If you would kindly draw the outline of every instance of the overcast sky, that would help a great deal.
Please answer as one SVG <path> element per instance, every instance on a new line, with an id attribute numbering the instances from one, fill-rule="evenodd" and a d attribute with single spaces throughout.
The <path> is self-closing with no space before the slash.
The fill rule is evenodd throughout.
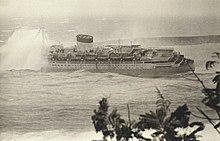
<path id="1" fill-rule="evenodd" d="M 139 16 L 159 16 L 157 17 L 164 16 L 202 16 L 220 16 L 220 0 L 0 0 L 0 14 L 2 15 L 16 17 L 24 16 L 25 17 L 54 16 L 59 16 L 63 17 L 70 16 Z"/>

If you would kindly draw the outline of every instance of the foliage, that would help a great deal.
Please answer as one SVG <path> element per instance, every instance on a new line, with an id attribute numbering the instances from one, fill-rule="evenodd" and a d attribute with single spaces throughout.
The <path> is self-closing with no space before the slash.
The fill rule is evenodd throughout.
<path id="1" fill-rule="evenodd" d="M 220 75 L 218 74 L 214 77 L 213 82 L 216 83 L 217 83 L 215 89 L 212 89 L 204 87 L 203 93 L 205 94 L 205 98 L 202 101 L 205 105 L 212 109 L 217 113 L 218 117 L 218 121 L 217 125 L 214 120 L 214 119 L 211 118 L 207 115 L 200 109 L 197 106 L 197 108 L 202 115 L 211 123 L 219 134 L 220 134 L 220 132 L 218 128 L 220 128 L 220 105 L 219 107 L 220 99 Z"/>
<path id="2" fill-rule="evenodd" d="M 146 138 L 142 136 L 141 131 L 145 131 L 147 129 L 155 129 L 155 131 L 152 135 L 154 141 L 158 140 L 159 141 L 166 141 L 164 140 L 173 141 L 196 141 L 197 138 L 195 134 L 200 131 L 204 129 L 203 123 L 199 122 L 194 122 L 190 123 L 189 118 L 191 113 L 188 108 L 186 104 L 177 108 L 174 112 L 170 113 L 169 107 L 170 101 L 164 99 L 158 88 L 157 90 L 158 94 L 158 99 L 156 102 L 156 112 L 150 111 L 149 113 L 141 114 L 138 122 L 133 122 L 127 122 L 123 119 L 122 119 L 120 114 L 118 114 L 117 109 L 112 110 L 112 112 L 108 114 L 108 103 L 106 98 L 104 98 L 99 102 L 99 106 L 98 111 L 94 110 L 94 114 L 96 114 L 92 116 L 92 119 L 96 132 L 102 132 L 105 141 L 108 136 L 111 138 L 116 137 L 117 141 L 125 140 L 127 141 L 131 138 L 136 138 L 143 141 L 151 141 L 151 138 Z M 189 134 L 185 133 L 180 135 L 178 133 L 177 128 L 182 128 L 186 129 L 189 127 L 193 127 L 198 126 L 194 131 Z"/>
<path id="3" fill-rule="evenodd" d="M 116 137 L 117 141 L 121 140 L 125 140 L 127 141 L 130 139 L 128 138 L 133 138 L 133 137 L 145 139 L 145 138 L 141 136 L 138 132 L 134 131 L 133 132 L 133 127 L 134 123 L 132 122 L 127 122 L 123 119 L 122 119 L 120 114 L 118 114 L 117 109 L 112 110 L 112 111 L 109 115 L 108 112 L 108 105 L 107 98 L 103 98 L 100 102 L 99 100 L 99 106 L 98 111 L 94 110 L 94 114 L 96 114 L 92 116 L 92 119 L 96 132 L 102 132 L 104 141 L 108 136 L 111 138 Z"/>
<path id="4" fill-rule="evenodd" d="M 140 115 L 140 121 L 135 125 L 141 130 L 149 129 L 151 128 L 157 130 L 153 133 L 152 137 L 156 140 L 163 141 L 167 140 L 170 141 L 196 141 L 196 133 L 204 129 L 204 127 L 203 123 L 199 122 L 195 122 L 189 123 L 189 118 L 191 113 L 185 103 L 183 106 L 179 106 L 175 111 L 170 114 L 169 113 L 169 108 L 170 102 L 164 99 L 164 98 L 158 89 L 158 97 L 159 97 L 156 103 L 157 105 L 156 112 L 151 111 L 148 113 L 143 114 L 145 115 Z M 180 128 L 185 128 L 192 127 L 194 126 L 198 126 L 198 128 L 189 134 L 178 135 L 177 131 L 175 131 L 175 129 Z"/>
<path id="5" fill-rule="evenodd" d="M 100 101 L 99 102 L 99 106 L 98 111 L 94 110 L 95 115 L 92 116 L 92 119 L 96 132 L 100 132 L 100 131 L 102 132 L 104 137 L 103 137 L 104 139 L 108 136 L 112 137 L 110 138 L 114 137 L 114 135 L 113 130 L 108 129 L 108 121 L 107 117 L 108 111 L 109 105 L 108 107 L 108 102 L 106 98 L 104 98 Z"/>
<path id="6" fill-rule="evenodd" d="M 215 85 L 216 83 L 216 88 L 212 89 L 206 87 L 203 82 L 194 71 L 195 70 L 191 69 L 192 72 L 201 84 L 203 87 L 203 93 L 205 94 L 205 98 L 202 101 L 205 105 L 212 109 L 217 113 L 218 117 L 218 121 L 217 125 L 214 120 L 215 119 L 210 118 L 209 116 L 205 114 L 205 112 L 201 110 L 201 109 L 197 107 L 197 109 L 213 126 L 220 135 L 220 132 L 218 128 L 220 128 L 220 105 L 219 107 L 220 99 L 220 75 L 218 70 L 216 73 L 217 74 L 212 80 Z M 205 66 L 208 71 L 210 69 L 208 68 L 213 68 L 216 63 L 220 63 L 219 61 L 207 61 Z M 214 56 L 211 57 L 215 57 L 219 59 L 220 59 L 220 53 L 218 52 L 213 52 Z M 190 65 L 189 68 L 191 68 Z"/>

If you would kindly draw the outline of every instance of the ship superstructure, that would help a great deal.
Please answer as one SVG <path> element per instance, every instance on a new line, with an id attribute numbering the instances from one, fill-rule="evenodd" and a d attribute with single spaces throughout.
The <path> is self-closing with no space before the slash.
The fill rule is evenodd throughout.
<path id="1" fill-rule="evenodd" d="M 162 47 L 158 48 L 143 48 L 139 45 L 106 45 L 103 47 L 93 47 L 93 37 L 89 35 L 79 34 L 77 37 L 77 43 L 74 47 L 68 48 L 64 48 L 62 44 L 56 45 L 52 45 L 49 52 L 48 59 L 48 64 L 44 68 L 45 70 L 50 71 L 66 71 L 83 70 L 87 70 L 93 72 L 112 72 L 122 74 L 136 75 L 143 76 L 147 76 L 156 74 L 164 74 L 181 73 L 190 71 L 195 69 L 193 60 L 185 58 L 184 55 L 180 54 L 179 52 L 175 52 L 173 48 Z"/>

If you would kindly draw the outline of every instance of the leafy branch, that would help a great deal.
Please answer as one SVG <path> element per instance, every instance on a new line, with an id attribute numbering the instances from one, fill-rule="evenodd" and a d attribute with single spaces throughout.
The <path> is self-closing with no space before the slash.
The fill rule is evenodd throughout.
<path id="1" fill-rule="evenodd" d="M 194 71 L 191 67 L 192 66 L 188 65 L 194 75 L 201 84 L 203 88 L 203 93 L 205 94 L 205 98 L 202 101 L 205 105 L 212 109 L 217 113 L 218 117 L 218 123 L 216 124 L 214 120 L 217 120 L 212 118 L 211 118 L 203 111 L 200 108 L 196 107 L 199 112 L 206 118 L 219 134 L 220 134 L 220 130 L 218 129 L 220 126 L 220 106 L 217 105 L 220 103 L 220 76 L 219 72 L 215 72 L 218 74 L 213 78 L 214 85 L 216 82 L 216 87 L 215 89 L 211 89 L 206 87 L 203 82 L 199 77 Z M 220 63 L 216 61 L 207 61 L 206 63 L 206 67 L 207 71 L 208 69 L 213 67 L 215 63 Z M 216 52 L 212 53 L 217 55 L 215 56 L 218 57 L 220 60 L 220 53 Z"/>
<path id="2" fill-rule="evenodd" d="M 92 117 L 92 119 L 96 132 L 102 132 L 103 136 L 103 140 L 108 140 L 105 138 L 109 137 L 111 138 L 116 137 L 116 139 L 117 141 L 124 140 L 128 141 L 130 137 L 131 138 L 136 137 L 136 138 L 143 139 L 147 141 L 150 141 L 150 139 L 145 138 L 138 132 L 134 130 L 134 123 L 136 122 L 131 122 L 130 119 L 130 111 L 128 108 L 129 114 L 129 122 L 127 122 L 123 119 L 122 119 L 120 114 L 118 113 L 116 108 L 110 113 L 108 113 L 108 103 L 107 98 L 101 98 L 103 99 L 99 101 L 99 106 L 98 111 L 94 110 L 94 114 Z"/>
<path id="3" fill-rule="evenodd" d="M 143 131 L 146 129 L 151 129 L 151 128 L 156 130 L 152 135 L 152 136 L 155 140 L 166 141 L 164 140 L 175 141 L 196 141 L 197 137 L 195 134 L 200 131 L 204 129 L 204 127 L 203 123 L 199 122 L 194 122 L 190 123 L 189 120 L 191 112 L 189 110 L 186 104 L 183 105 L 178 107 L 174 112 L 170 113 L 169 109 L 170 103 L 171 105 L 170 101 L 164 99 L 164 98 L 158 88 L 156 88 L 158 93 L 158 99 L 156 102 L 156 112 L 151 111 L 142 115 L 140 115 L 140 120 L 137 124 L 137 128 L 138 128 Z M 190 127 L 194 127 L 195 126 L 199 126 L 194 131 L 189 134 L 186 133 L 180 134 L 176 130 L 177 128 L 186 129 Z"/>
<path id="4" fill-rule="evenodd" d="M 117 109 L 112 110 L 112 112 L 108 115 L 108 103 L 106 98 L 103 98 L 99 103 L 98 111 L 94 110 L 94 114 L 92 117 L 92 119 L 96 132 L 102 132 L 104 141 L 108 137 L 112 138 L 115 137 L 117 141 L 125 140 L 128 141 L 129 139 L 136 138 L 142 141 L 156 141 L 154 140 L 165 141 L 167 140 L 172 141 L 196 141 L 197 139 L 196 133 L 204 129 L 203 123 L 199 122 L 194 122 L 190 123 L 189 120 L 191 112 L 189 110 L 186 104 L 178 107 L 174 112 L 170 113 L 169 107 L 171 102 L 167 100 L 166 101 L 158 88 L 156 88 L 158 94 L 158 98 L 156 102 L 156 108 L 155 112 L 151 111 L 149 113 L 141 114 L 138 121 L 131 121 L 130 114 L 129 105 L 127 105 L 128 111 L 128 117 L 129 121 L 128 122 L 121 118 L 120 114 L 118 114 Z M 147 129 L 154 129 L 155 131 L 151 136 L 152 138 L 145 137 L 140 133 L 145 131 Z M 188 128 L 196 126 L 198 127 L 193 131 L 189 133 L 183 132 L 185 133 L 180 134 L 177 129 L 183 129 L 187 130 Z"/>

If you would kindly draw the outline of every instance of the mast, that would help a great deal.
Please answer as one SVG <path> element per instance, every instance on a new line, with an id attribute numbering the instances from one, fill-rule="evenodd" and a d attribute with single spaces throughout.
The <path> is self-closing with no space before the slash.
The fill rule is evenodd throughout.
<path id="1" fill-rule="evenodd" d="M 118 46 L 120 53 L 121 51 L 121 46 L 120 39 L 119 37 L 118 44 L 119 42 L 119 48 Z"/>
<path id="2" fill-rule="evenodd" d="M 42 47 L 44 47 L 45 43 L 45 33 L 44 28 L 45 30 L 44 26 L 41 27 L 42 37 Z"/>
<path id="3" fill-rule="evenodd" d="M 41 21 L 42 27 L 41 25 L 40 29 L 42 33 L 42 47 L 44 47 L 44 46 L 49 44 L 49 42 L 47 36 L 45 32 L 45 22 L 42 14 L 41 16 Z"/>
<path id="4" fill-rule="evenodd" d="M 121 45 L 121 41 L 119 37 L 118 44 L 119 42 L 119 48 Z"/>

